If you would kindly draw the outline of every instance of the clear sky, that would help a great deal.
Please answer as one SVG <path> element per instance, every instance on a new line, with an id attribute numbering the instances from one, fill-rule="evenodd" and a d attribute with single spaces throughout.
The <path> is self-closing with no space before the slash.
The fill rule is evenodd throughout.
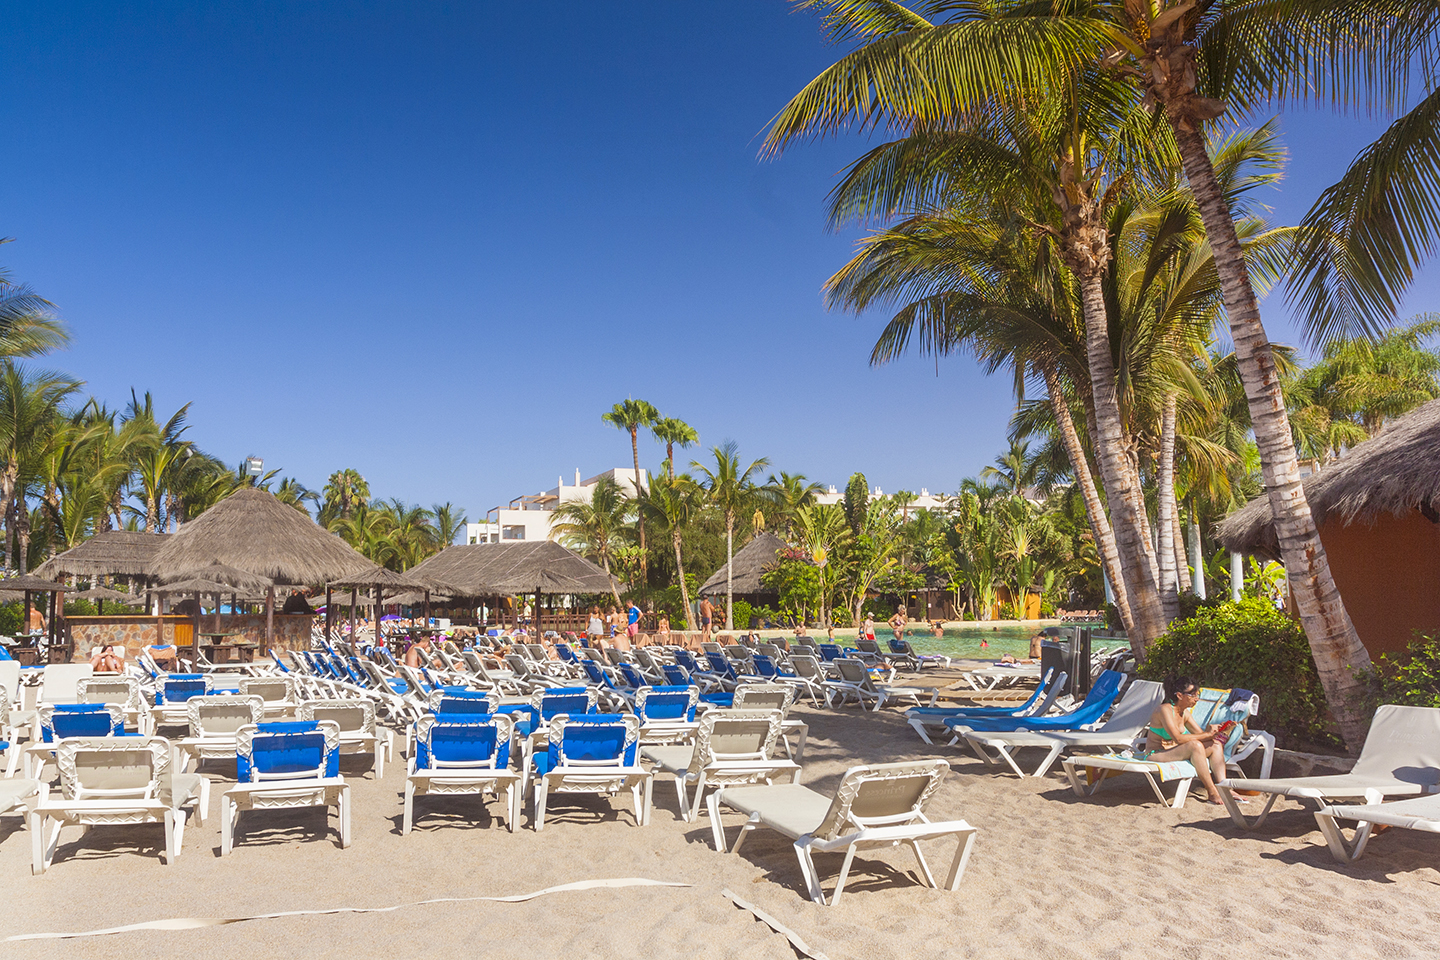
<path id="1" fill-rule="evenodd" d="M 840 487 L 856 469 L 887 490 L 952 490 L 1001 451 L 1013 399 L 1007 378 L 985 379 L 969 362 L 912 360 L 873 370 L 866 357 L 885 317 L 827 314 L 818 291 L 855 239 L 824 232 L 823 196 L 864 144 L 851 138 L 794 148 L 776 162 L 758 160 L 759 134 L 784 101 L 835 58 L 811 19 L 782 0 L 629 0 L 623 3 L 4 3 L 0 51 L 0 119 L 8 132 L 3 164 L 0 264 L 55 302 L 73 330 L 74 346 L 48 362 L 87 381 L 89 392 L 120 408 L 133 388 L 152 391 L 164 413 L 193 400 L 191 438 L 231 463 L 253 453 L 315 488 L 337 467 L 359 468 L 377 496 L 465 505 L 472 519 L 512 497 L 630 462 L 629 440 L 599 420 L 614 401 L 637 396 L 697 427 L 705 447 L 733 437 L 744 454 Z M 1379 127 L 1319 113 L 1281 121 L 1293 160 L 1288 181 L 1268 198 L 1278 222 L 1293 222 Z M 1269 304 L 1266 319 L 1276 340 L 1296 340 L 1282 306 Z M 642 464 L 653 468 L 664 449 L 642 439 Z M 1423 283 L 1411 303 L 1424 310 L 1434 284 Z"/>

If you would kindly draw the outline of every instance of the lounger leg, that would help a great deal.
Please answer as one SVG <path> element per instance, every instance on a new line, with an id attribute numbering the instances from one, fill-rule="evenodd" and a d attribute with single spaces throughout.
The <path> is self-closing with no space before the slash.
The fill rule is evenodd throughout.
<path id="1" fill-rule="evenodd" d="M 945 888 L 951 891 L 955 891 L 962 879 L 973 845 L 976 834 L 976 830 L 972 828 L 959 834 L 958 839 L 959 843 L 947 877 Z"/>
<path id="2" fill-rule="evenodd" d="M 653 777 L 648 777 L 643 782 L 643 787 L 644 813 L 642 825 L 649 825 L 653 806 L 653 793 L 654 781 Z"/>
<path id="3" fill-rule="evenodd" d="M 929 744 L 934 744 L 926 730 L 922 721 L 919 717 L 914 717 L 909 720 L 909 724 L 916 730 L 924 743 Z"/>
<path id="4" fill-rule="evenodd" d="M 807 887 L 807 891 L 814 902 L 826 906 L 826 900 L 819 882 L 811 851 L 809 838 L 803 838 L 796 841 L 794 846 Z"/>
<path id="5" fill-rule="evenodd" d="M 28 815 L 29 829 L 31 834 L 32 856 L 32 875 L 42 875 L 48 865 L 46 855 L 46 846 L 44 833 L 45 815 L 33 811 Z"/>
<path id="6" fill-rule="evenodd" d="M 1019 766 L 1011 752 L 1011 747 L 1001 744 L 996 747 L 996 751 L 999 758 L 1004 760 L 1015 773 L 1022 779 L 1027 776 Z M 973 741 L 967 741 L 973 744 Z M 976 745 L 978 753 L 978 745 Z"/>
<path id="7" fill-rule="evenodd" d="M 697 810 L 691 811 L 688 803 L 686 787 L 686 779 L 683 772 L 677 772 L 675 776 L 675 783 L 678 799 L 679 810 L 682 821 L 687 822 L 692 822 L 698 818 L 698 807 L 700 798 L 697 792 L 696 801 Z"/>
<path id="8" fill-rule="evenodd" d="M 838 905 L 848 874 L 853 862 L 857 848 L 856 844 L 851 843 L 847 848 L 835 889 L 831 896 L 830 901 L 831 906 Z M 817 875 L 817 889 L 819 884 Z M 810 852 L 807 847 L 807 856 Z"/>
<path id="9" fill-rule="evenodd" d="M 1194 778 L 1185 778 L 1178 782 L 1174 802 L 1169 804 L 1174 809 L 1180 809 L 1184 806 Z M 1167 803 L 1159 786 L 1155 783 L 1151 774 L 1147 773 L 1147 778 L 1151 779 L 1152 786 L 1162 803 Z"/>
<path id="10" fill-rule="evenodd" d="M 536 779 L 534 787 L 534 829 L 538 832 L 543 830 L 546 801 L 546 781 L 543 777 Z"/>
<path id="11" fill-rule="evenodd" d="M 518 790 L 516 781 L 510 780 L 506 788 L 506 811 L 508 830 L 512 833 L 516 832 L 520 811 L 520 794 Z"/>
<path id="12" fill-rule="evenodd" d="M 405 789 L 402 825 L 402 836 L 407 836 L 412 832 L 413 822 L 413 812 L 415 792 L 415 786 L 414 781 L 407 778 Z"/>
<path id="13" fill-rule="evenodd" d="M 707 811 L 710 819 L 713 837 L 717 853 L 726 853 L 726 845 L 723 827 L 720 817 L 719 806 L 720 798 L 723 791 L 717 791 L 707 799 Z M 701 798 L 697 795 L 697 806 Z M 743 840 L 743 830 L 741 836 Z"/>
<path id="14" fill-rule="evenodd" d="M 936 883 L 928 865 L 918 845 L 918 842 L 912 838 L 903 842 L 910 848 L 916 859 L 921 869 L 922 876 L 927 886 L 932 888 L 936 887 Z"/>
<path id="15" fill-rule="evenodd" d="M 163 817 L 166 845 L 166 864 L 173 867 L 178 859 L 183 838 L 183 815 L 174 809 L 166 810 Z"/>
<path id="16" fill-rule="evenodd" d="M 1372 834 L 1373 824 L 1364 821 L 1358 822 L 1353 843 L 1347 844 L 1340 826 L 1334 817 L 1317 812 L 1314 816 L 1325 839 L 1332 856 L 1341 863 L 1348 863 L 1356 861 L 1363 855 Z"/>
<path id="17" fill-rule="evenodd" d="M 209 814 L 208 812 L 211 790 L 211 783 L 208 777 L 201 779 L 200 790 L 195 809 L 197 823 L 203 826 Z"/>
<path id="18" fill-rule="evenodd" d="M 384 745 L 382 739 L 377 737 L 374 746 L 374 767 L 376 779 L 383 779 L 385 754 Z"/>
<path id="19" fill-rule="evenodd" d="M 1046 776 L 1057 759 L 1059 758 L 1065 747 L 1064 743 L 1056 741 L 1040 764 L 1032 775 L 1037 778 Z"/>
<path id="20" fill-rule="evenodd" d="M 221 801 L 221 855 L 226 856 L 232 852 L 235 821 L 238 814 L 234 800 L 226 794 L 222 794 Z"/>
<path id="21" fill-rule="evenodd" d="M 351 826 L 350 789 L 348 784 L 340 786 L 339 791 L 338 801 L 342 849 L 350 847 L 352 841 Z"/>
<path id="22" fill-rule="evenodd" d="M 1241 809 L 1230 788 L 1223 782 L 1217 785 L 1226 808 L 1235 823 L 1245 829 L 1255 829 L 1262 825 L 1279 798 L 1280 794 L 1270 794 L 1268 801 L 1258 817 L 1253 822 L 1248 820 Z"/>

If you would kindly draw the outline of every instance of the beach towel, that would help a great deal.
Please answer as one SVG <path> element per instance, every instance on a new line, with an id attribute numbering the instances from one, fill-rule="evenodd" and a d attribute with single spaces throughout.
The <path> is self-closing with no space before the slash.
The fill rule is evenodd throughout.
<path id="1" fill-rule="evenodd" d="M 1115 753 L 1100 755 L 1101 758 L 1129 763 L 1144 763 L 1154 768 L 1161 782 L 1195 778 L 1198 774 L 1190 761 L 1156 761 L 1147 759 L 1142 753 L 1138 754 L 1130 750 Z M 1090 778 L 1090 782 L 1094 782 L 1094 772 L 1097 768 L 1087 768 L 1087 774 Z"/>

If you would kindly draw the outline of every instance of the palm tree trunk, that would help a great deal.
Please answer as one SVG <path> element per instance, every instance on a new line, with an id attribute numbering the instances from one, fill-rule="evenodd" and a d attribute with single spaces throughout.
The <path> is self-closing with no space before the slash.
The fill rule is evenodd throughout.
<path id="1" fill-rule="evenodd" d="M 673 441 L 667 441 L 666 449 L 667 453 L 667 474 L 669 478 L 673 480 L 674 476 L 673 463 L 673 450 L 674 446 Z M 638 455 L 637 460 L 638 463 Z"/>
<path id="2" fill-rule="evenodd" d="M 639 545 L 641 549 L 640 565 L 642 576 L 642 590 L 644 584 L 648 579 L 648 569 L 644 517 L 642 510 L 637 517 L 638 523 Z M 634 483 L 637 497 L 644 493 L 640 480 L 640 470 L 638 458 L 638 427 L 630 426 L 630 432 L 632 443 L 632 452 L 635 472 Z"/>
<path id="3" fill-rule="evenodd" d="M 726 510 L 727 573 L 726 608 L 726 631 L 734 631 L 733 620 L 733 534 L 734 518 L 733 511 Z"/>
<path id="4" fill-rule="evenodd" d="M 1153 573 L 1153 553 L 1144 535 L 1128 457 L 1123 448 L 1123 433 L 1113 360 L 1108 331 L 1108 317 L 1099 270 L 1088 270 L 1080 273 L 1083 315 L 1086 327 L 1087 353 L 1096 418 L 1096 451 L 1108 500 L 1134 625 L 1129 640 L 1138 657 L 1143 657 L 1144 648 L 1163 631 L 1165 619 Z"/>
<path id="5" fill-rule="evenodd" d="M 1177 502 L 1172 519 L 1174 551 L 1177 576 L 1177 584 L 1179 593 L 1188 593 L 1193 592 L 1193 587 L 1185 542 L 1183 526 L 1180 519 L 1179 503 Z"/>
<path id="6" fill-rule="evenodd" d="M 31 537 L 31 529 L 28 509 L 23 491 L 16 499 L 16 522 L 18 545 L 17 566 L 19 574 L 23 576 L 27 573 L 29 548 Z"/>
<path id="7" fill-rule="evenodd" d="M 677 573 L 682 595 L 682 599 L 684 604 L 687 632 L 694 632 L 696 628 L 693 611 L 690 604 L 690 598 L 684 572 L 681 552 L 682 542 L 681 532 L 677 529 L 672 532 L 672 541 L 677 567 Z"/>
<path id="8" fill-rule="evenodd" d="M 614 580 L 610 567 L 608 553 L 606 553 L 601 556 L 603 568 L 610 579 L 610 586 L 617 610 L 623 608 Z"/>
<path id="9" fill-rule="evenodd" d="M 1355 630 L 1336 585 L 1299 474 L 1297 457 L 1276 367 L 1227 202 L 1222 194 L 1202 135 L 1183 113 L 1192 97 L 1188 92 L 1174 104 L 1166 102 L 1186 173 L 1210 241 L 1224 297 L 1238 369 L 1245 388 L 1281 557 L 1286 567 L 1291 592 L 1310 644 L 1329 707 L 1347 746 L 1354 754 L 1364 741 L 1369 722 L 1360 705 L 1370 656 Z"/>
<path id="10" fill-rule="evenodd" d="M 4 562 L 3 569 L 9 571 L 12 567 L 14 528 L 14 503 L 15 475 L 12 469 L 7 469 L 3 476 L 3 482 L 0 486 L 0 511 L 3 516 L 5 525 Z"/>
<path id="11" fill-rule="evenodd" d="M 1161 438 L 1157 476 L 1157 553 L 1161 604 L 1167 624 L 1178 616 L 1179 611 L 1175 549 L 1175 508 L 1174 463 L 1176 417 L 1176 397 L 1168 393 L 1163 404 L 1161 423 Z"/>
<path id="12" fill-rule="evenodd" d="M 1089 468 L 1089 464 L 1064 399 L 1063 389 L 1057 373 L 1052 367 L 1046 366 L 1043 371 L 1053 410 L 1066 452 L 1071 462 L 1073 472 L 1082 492 L 1082 497 L 1104 571 L 1110 582 L 1115 595 L 1115 601 L 1127 633 L 1134 630 L 1114 535 Z"/>

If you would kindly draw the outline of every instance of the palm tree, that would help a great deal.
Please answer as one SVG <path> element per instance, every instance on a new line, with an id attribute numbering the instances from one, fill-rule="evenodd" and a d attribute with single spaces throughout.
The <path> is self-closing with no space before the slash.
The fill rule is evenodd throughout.
<path id="1" fill-rule="evenodd" d="M 308 488 L 296 478 L 290 477 L 284 477 L 275 491 L 276 498 L 282 502 L 294 507 L 308 516 L 309 512 L 308 503 L 318 503 L 320 499 L 320 494 Z"/>
<path id="2" fill-rule="evenodd" d="M 1012 439 L 1009 450 L 995 459 L 994 465 L 983 467 L 978 475 L 983 479 L 994 479 L 1000 481 L 1012 496 L 1020 496 L 1025 489 L 1035 486 L 1039 470 L 1039 461 L 1030 456 L 1028 442 L 1018 439 Z"/>
<path id="3" fill-rule="evenodd" d="M 436 504 L 431 508 L 437 535 L 437 542 L 441 548 L 453 544 L 455 540 L 464 530 L 469 521 L 462 507 L 457 507 L 448 501 L 443 504 Z"/>
<path id="4" fill-rule="evenodd" d="M 779 475 L 771 474 L 766 485 L 759 490 L 760 495 L 770 502 L 773 514 L 788 534 L 792 530 L 794 521 L 800 510 L 815 503 L 817 495 L 823 491 L 823 486 L 817 482 L 809 482 L 804 474 L 793 474 L 782 471 Z"/>
<path id="5" fill-rule="evenodd" d="M 724 517 L 726 533 L 726 630 L 733 630 L 733 544 L 735 519 L 755 506 L 755 486 L 752 477 L 770 464 L 768 458 L 758 458 L 742 469 L 737 444 L 731 440 L 713 448 L 714 468 L 693 460 L 691 466 L 703 475 L 703 485 L 710 503 L 720 511 Z"/>
<path id="6" fill-rule="evenodd" d="M 683 534 L 703 507 L 704 491 L 687 475 L 676 477 L 668 471 L 665 477 L 652 482 L 646 494 L 639 498 L 639 509 L 659 532 L 669 534 L 675 558 L 678 583 L 680 587 L 685 612 L 687 632 L 696 628 L 682 556 Z"/>
<path id="7" fill-rule="evenodd" d="M 698 434 L 695 429 L 677 418 L 658 418 L 650 424 L 651 431 L 656 440 L 666 444 L 666 458 L 667 474 L 674 478 L 674 447 L 688 448 L 698 442 Z"/>
<path id="8" fill-rule="evenodd" d="M 642 400 L 627 399 L 614 405 L 611 410 L 602 415 L 602 420 L 621 430 L 628 431 L 632 444 L 635 490 L 637 498 L 645 491 L 642 483 L 638 455 L 638 432 L 641 427 L 652 427 L 660 418 L 658 410 L 651 404 Z M 644 518 L 641 513 L 638 525 L 642 580 L 648 572 L 645 557 L 646 544 Z"/>
<path id="9" fill-rule="evenodd" d="M 31 475 L 49 443 L 52 432 L 62 421 L 59 408 L 80 386 L 78 382 L 62 374 L 44 370 L 30 371 L 7 359 L 0 362 L 0 514 L 6 522 L 4 567 L 10 569 L 13 535 L 21 531 L 28 539 L 29 509 L 24 505 L 22 478 Z M 28 543 L 23 545 L 19 555 L 20 572 L 25 573 Z"/>
<path id="10" fill-rule="evenodd" d="M 369 503 L 370 490 L 365 479 L 356 469 L 344 468 L 331 474 L 323 491 L 326 512 L 348 520 L 355 503 Z"/>
<path id="11" fill-rule="evenodd" d="M 563 504 L 554 511 L 551 530 L 563 543 L 599 561 L 606 573 L 611 575 L 613 558 L 617 547 L 629 540 L 630 530 L 629 521 L 635 511 L 635 504 L 612 477 L 602 477 L 592 489 L 590 501 L 571 501 Z M 617 608 L 621 606 L 619 594 L 612 579 L 611 588 Z"/>

